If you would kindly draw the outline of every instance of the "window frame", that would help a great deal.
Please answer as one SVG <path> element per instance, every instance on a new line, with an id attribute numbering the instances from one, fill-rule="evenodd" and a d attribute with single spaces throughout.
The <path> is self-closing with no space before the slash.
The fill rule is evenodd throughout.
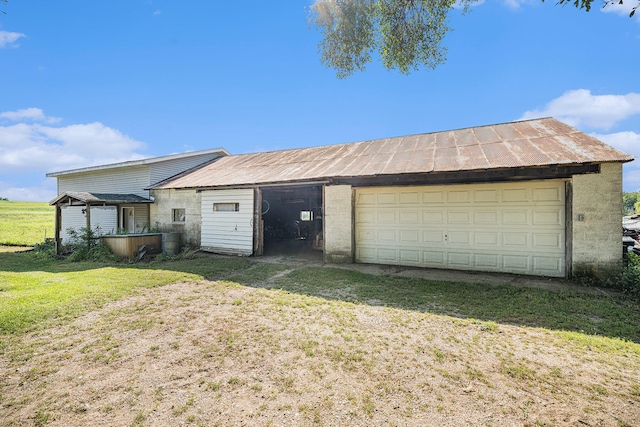
<path id="1" fill-rule="evenodd" d="M 172 213 L 171 211 L 172 219 L 172 224 L 185 224 L 186 220 L 186 209 L 184 208 L 172 208 Z M 178 219 L 176 219 L 176 214 L 180 215 L 180 211 L 182 211 L 182 220 Z"/>

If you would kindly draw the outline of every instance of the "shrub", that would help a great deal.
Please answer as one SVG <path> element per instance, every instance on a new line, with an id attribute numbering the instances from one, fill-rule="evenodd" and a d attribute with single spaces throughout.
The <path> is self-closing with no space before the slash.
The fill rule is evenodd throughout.
<path id="1" fill-rule="evenodd" d="M 100 231 L 98 227 L 94 230 L 88 227 L 82 227 L 79 232 L 71 228 L 67 229 L 67 234 L 69 235 L 71 242 L 69 246 L 72 252 L 67 259 L 71 261 L 113 261 L 117 259 L 107 246 L 103 245 L 100 240 Z"/>
<path id="2" fill-rule="evenodd" d="M 628 253 L 627 264 L 617 279 L 616 283 L 618 288 L 627 294 L 635 298 L 640 299 L 640 257 L 634 253 Z"/>

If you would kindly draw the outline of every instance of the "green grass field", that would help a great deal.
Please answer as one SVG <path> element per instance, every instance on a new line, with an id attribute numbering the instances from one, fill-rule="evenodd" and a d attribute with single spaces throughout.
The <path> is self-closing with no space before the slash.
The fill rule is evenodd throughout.
<path id="1" fill-rule="evenodd" d="M 0 252 L 0 379 L 0 412 L 5 412 L 6 425 L 21 425 L 19 420 L 32 420 L 32 425 L 87 425 L 109 417 L 112 425 L 142 425 L 150 406 L 163 425 L 214 425 L 219 417 L 231 420 L 226 425 L 241 425 L 235 398 L 241 391 L 257 425 L 268 425 L 286 410 L 297 411 L 301 418 L 287 425 L 323 425 L 322 420 L 334 417 L 336 421 L 325 425 L 386 425 L 389 417 L 398 418 L 394 425 L 416 425 L 427 416 L 437 418 L 427 425 L 442 425 L 454 415 L 456 425 L 477 425 L 478 416 L 491 412 L 503 416 L 496 425 L 548 426 L 565 424 L 558 421 L 580 416 L 585 425 L 634 425 L 640 400 L 640 311 L 621 294 L 538 289 L 518 286 L 439 282 L 388 275 L 373 275 L 345 269 L 267 264 L 254 259 L 198 254 L 183 258 L 159 258 L 150 262 L 72 262 L 53 258 L 37 251 L 20 253 Z M 131 379 L 114 388 L 110 382 L 86 382 L 85 378 L 101 378 L 110 363 L 109 375 Z M 215 415 L 194 411 L 195 404 L 220 409 Z M 477 414 L 463 415 L 476 407 Z M 338 412 L 349 418 L 335 418 Z"/>
<path id="2" fill-rule="evenodd" d="M 7 201 L 0 201 L 0 245 L 21 246 L 32 246 L 39 243 L 42 243 L 45 239 L 54 237 L 55 212 L 55 208 L 49 205 L 45 202 L 29 202 Z"/>

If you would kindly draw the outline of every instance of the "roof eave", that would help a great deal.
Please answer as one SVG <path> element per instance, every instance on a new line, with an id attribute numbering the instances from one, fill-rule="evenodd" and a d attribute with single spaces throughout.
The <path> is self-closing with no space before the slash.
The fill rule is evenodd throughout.
<path id="1" fill-rule="evenodd" d="M 125 167 L 142 166 L 166 161 L 179 159 L 202 155 L 218 153 L 222 157 L 231 155 L 225 148 L 216 148 L 214 149 L 203 150 L 169 155 L 122 162 L 103 165 L 99 165 L 62 171 L 50 172 L 46 174 L 46 177 L 51 177 L 56 178 L 62 176 L 82 173 L 99 171 Z"/>

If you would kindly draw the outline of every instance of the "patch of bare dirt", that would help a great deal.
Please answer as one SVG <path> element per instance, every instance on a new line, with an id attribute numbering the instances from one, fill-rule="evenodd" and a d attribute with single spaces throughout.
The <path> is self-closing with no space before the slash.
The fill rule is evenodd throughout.
<path id="1" fill-rule="evenodd" d="M 0 359 L 0 425 L 103 426 L 157 425 L 252 426 L 350 425 L 355 426 L 632 426 L 640 423 L 640 355 L 636 344 L 607 353 L 562 339 L 552 332 L 361 304 L 355 304 L 227 283 L 226 282 L 181 283 L 143 291 L 138 295 L 112 303 L 69 324 L 9 342 Z"/>

